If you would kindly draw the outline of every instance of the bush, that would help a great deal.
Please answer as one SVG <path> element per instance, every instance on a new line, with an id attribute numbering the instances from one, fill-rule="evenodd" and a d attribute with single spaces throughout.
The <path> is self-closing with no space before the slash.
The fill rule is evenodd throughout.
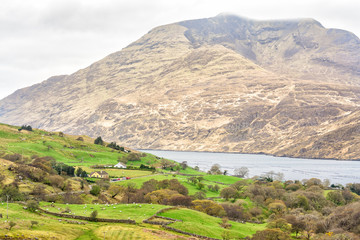
<path id="1" fill-rule="evenodd" d="M 33 220 L 31 222 L 31 227 L 32 229 L 34 225 L 38 225 L 38 222 Z"/>
<path id="2" fill-rule="evenodd" d="M 220 205 L 213 201 L 209 200 L 195 200 L 191 203 L 195 206 L 194 207 L 195 210 L 203 212 L 209 215 L 220 217 L 222 217 L 226 215 L 224 208 Z"/>
<path id="3" fill-rule="evenodd" d="M 91 222 L 92 221 L 96 221 L 96 219 L 98 215 L 98 211 L 96 210 L 94 210 L 90 215 Z"/>
<path id="4" fill-rule="evenodd" d="M 35 212 L 39 207 L 39 203 L 37 201 L 33 200 L 28 200 L 30 201 L 27 201 L 26 205 L 28 210 L 32 212 Z"/>
<path id="5" fill-rule="evenodd" d="M 227 217 L 230 217 L 228 218 L 244 221 L 246 221 L 251 218 L 250 217 L 249 213 L 246 213 L 243 208 L 243 207 L 238 205 L 232 204 L 222 204 L 221 206 L 223 207 L 226 213 Z"/>
<path id="6" fill-rule="evenodd" d="M 101 187 L 97 185 L 93 185 L 91 190 L 90 193 L 91 194 L 95 196 L 98 196 L 99 195 L 101 190 L 100 188 Z"/>
<path id="7" fill-rule="evenodd" d="M 9 230 L 10 230 L 17 224 L 15 222 L 11 221 L 9 223 Z"/>
<path id="8" fill-rule="evenodd" d="M 19 131 L 23 130 L 32 131 L 32 127 L 29 125 L 22 125 L 20 129 L 19 130 Z"/>
<path id="9" fill-rule="evenodd" d="M 96 138 L 94 142 L 94 144 L 101 145 L 105 144 L 104 143 L 101 137 L 102 136 L 100 136 Z"/>
<path id="10" fill-rule="evenodd" d="M 181 194 L 177 194 L 172 196 L 171 196 L 169 200 L 169 204 L 175 206 L 180 206 L 178 205 L 185 206 L 190 206 L 192 201 L 191 197 L 182 195 Z"/>

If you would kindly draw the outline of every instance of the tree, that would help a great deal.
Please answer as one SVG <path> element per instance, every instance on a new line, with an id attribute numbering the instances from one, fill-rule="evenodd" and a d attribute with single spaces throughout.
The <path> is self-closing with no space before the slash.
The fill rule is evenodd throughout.
<path id="1" fill-rule="evenodd" d="M 130 203 L 131 201 L 135 196 L 137 192 L 136 185 L 134 182 L 128 182 L 126 187 L 125 188 L 123 192 L 123 196 L 122 201 L 126 203 Z"/>
<path id="2" fill-rule="evenodd" d="M 184 162 L 180 163 L 181 168 L 184 170 L 188 167 L 187 161 L 182 161 Z"/>
<path id="3" fill-rule="evenodd" d="M 197 188 L 200 190 L 202 190 L 205 186 L 206 185 L 200 182 L 197 183 Z"/>
<path id="4" fill-rule="evenodd" d="M 280 200 L 275 200 L 274 202 L 269 204 L 269 210 L 276 214 L 277 214 L 281 215 L 285 213 L 286 209 L 286 205 Z"/>
<path id="5" fill-rule="evenodd" d="M 174 194 L 176 195 L 172 195 L 169 200 L 169 204 L 175 206 L 180 206 L 178 205 L 185 206 L 190 206 L 192 201 L 191 197 L 182 195 L 183 194 Z"/>
<path id="6" fill-rule="evenodd" d="M 94 142 L 94 144 L 101 145 L 105 144 L 104 143 L 101 137 L 102 136 L 100 136 L 96 138 Z"/>
<path id="7" fill-rule="evenodd" d="M 165 204 L 165 205 L 169 203 L 169 198 L 170 200 L 173 195 L 178 195 L 180 194 L 176 191 L 167 189 L 162 189 L 151 192 L 145 195 L 145 198 L 146 202 L 154 204 Z"/>
<path id="8" fill-rule="evenodd" d="M 19 131 L 23 130 L 32 131 L 32 127 L 29 125 L 22 125 L 20 129 L 19 130 Z"/>
<path id="9" fill-rule="evenodd" d="M 244 178 L 248 176 L 249 172 L 249 169 L 246 167 L 242 167 L 238 168 L 235 168 L 234 173 L 235 176 L 240 178 Z"/>
<path id="10" fill-rule="evenodd" d="M 130 152 L 126 158 L 128 161 L 140 161 L 140 155 L 136 153 L 131 152 L 131 154 Z"/>
<path id="11" fill-rule="evenodd" d="M 64 178 L 58 175 L 52 175 L 51 177 L 50 175 L 48 179 L 51 185 L 51 186 L 63 189 L 64 185 Z"/>
<path id="12" fill-rule="evenodd" d="M 222 167 L 218 164 L 214 164 L 208 172 L 209 174 L 216 175 L 221 175 L 222 173 L 220 169 Z"/>
<path id="13" fill-rule="evenodd" d="M 80 167 L 78 167 L 76 171 L 76 175 L 79 177 L 87 177 L 87 172 Z"/>
<path id="14" fill-rule="evenodd" d="M 171 166 L 172 162 L 170 160 L 163 158 L 160 160 L 161 167 L 164 169 L 165 169 Z"/>
<path id="15" fill-rule="evenodd" d="M 92 221 L 96 221 L 97 215 L 98 215 L 98 211 L 96 210 L 94 210 L 90 215 L 91 222 Z"/>
<path id="16" fill-rule="evenodd" d="M 11 221 L 9 223 L 9 230 L 10 230 L 17 224 L 15 222 Z"/>
<path id="17" fill-rule="evenodd" d="M 339 191 L 332 191 L 327 194 L 326 199 L 331 201 L 332 202 L 337 205 L 344 205 L 346 201 L 345 200 L 341 192 Z"/>
<path id="18" fill-rule="evenodd" d="M 234 195 L 235 197 L 236 191 L 234 188 L 230 187 L 227 187 L 221 190 L 223 191 L 220 192 L 220 196 L 226 199 L 227 202 L 228 200 L 228 199 L 233 197 Z"/>
<path id="19" fill-rule="evenodd" d="M 241 205 L 233 204 L 221 204 L 221 205 L 224 209 L 226 213 L 226 216 L 232 219 L 242 220 L 243 221 L 247 221 L 250 217 L 249 213 L 246 212 Z"/>
<path id="20" fill-rule="evenodd" d="M 195 200 L 192 202 L 195 210 L 203 212 L 209 215 L 220 217 L 225 216 L 225 211 L 223 207 L 215 202 L 210 200 Z"/>
<path id="21" fill-rule="evenodd" d="M 276 228 L 282 230 L 284 232 L 291 232 L 291 224 L 289 224 L 286 220 L 282 218 L 277 218 L 279 219 L 276 219 L 268 223 L 267 226 L 269 228 L 274 229 Z"/>
<path id="22" fill-rule="evenodd" d="M 206 198 L 206 194 L 204 192 L 200 191 L 196 192 L 193 196 L 195 200 L 196 199 L 201 200 Z"/>
<path id="23" fill-rule="evenodd" d="M 187 181 L 189 181 L 193 184 L 194 184 L 195 186 L 198 181 L 199 180 L 195 177 L 193 176 L 189 178 L 187 178 Z"/>
<path id="24" fill-rule="evenodd" d="M 295 233 L 296 238 L 298 234 L 305 229 L 306 225 L 304 221 L 298 219 L 294 216 L 292 215 L 288 215 L 290 216 L 286 216 L 285 218 L 290 225 L 291 223 L 291 232 Z"/>
<path id="25" fill-rule="evenodd" d="M 248 185 L 247 181 L 245 180 L 240 180 L 231 185 L 231 187 L 237 190 L 237 191 L 241 191 L 244 187 Z"/>
<path id="26" fill-rule="evenodd" d="M 3 201 L 6 201 L 8 195 L 8 200 L 11 201 L 23 201 L 25 197 L 24 197 L 23 193 L 21 193 L 17 187 L 9 184 L 4 187 L 0 195 L 1 196 Z"/>

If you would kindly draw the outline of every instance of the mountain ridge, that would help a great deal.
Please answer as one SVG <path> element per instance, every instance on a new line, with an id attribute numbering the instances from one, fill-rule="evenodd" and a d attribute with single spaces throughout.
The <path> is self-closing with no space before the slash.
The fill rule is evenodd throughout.
<path id="1" fill-rule="evenodd" d="M 271 21 L 255 21 L 227 15 L 222 15 L 212 18 L 187 21 L 156 27 L 139 39 L 120 51 L 111 54 L 86 68 L 67 76 L 54 77 L 45 82 L 19 91 L 0 101 L 0 121 L 19 125 L 24 124 L 24 115 L 27 123 L 37 127 L 76 134 L 87 134 L 94 137 L 101 135 L 108 141 L 119 141 L 123 144 L 134 148 L 147 149 L 235 152 L 250 153 L 263 153 L 281 156 L 320 158 L 357 159 L 360 140 L 352 129 L 357 129 L 358 124 L 360 84 L 360 40 L 349 32 L 323 28 L 317 20 Z M 346 140 L 338 139 L 342 135 Z M 333 142 L 341 140 L 341 144 Z"/>

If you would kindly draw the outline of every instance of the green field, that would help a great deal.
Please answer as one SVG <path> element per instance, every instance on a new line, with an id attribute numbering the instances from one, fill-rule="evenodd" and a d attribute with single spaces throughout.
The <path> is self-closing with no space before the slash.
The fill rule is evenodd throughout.
<path id="1" fill-rule="evenodd" d="M 52 212 L 60 213 L 68 208 L 72 212 L 68 214 L 73 214 L 81 216 L 90 216 L 91 212 L 98 211 L 98 218 L 121 219 L 129 219 L 134 220 L 139 223 L 148 218 L 154 214 L 161 209 L 168 208 L 168 206 L 153 204 L 98 204 L 72 205 L 74 204 L 54 204 L 52 205 L 43 201 L 40 205 L 42 209 Z"/>
<path id="2" fill-rule="evenodd" d="M 3 219 L 0 219 L 0 240 L 6 235 L 10 237 L 16 237 L 20 239 L 28 238 L 35 239 L 48 239 L 71 240 L 100 240 L 104 238 L 104 231 L 106 240 L 117 240 L 121 239 L 128 240 L 151 240 L 155 239 L 166 240 L 170 236 L 175 237 L 172 239 L 176 239 L 176 235 L 159 231 L 159 227 L 150 225 L 141 225 L 117 224 L 105 223 L 89 222 L 71 219 L 59 218 L 50 215 L 33 213 L 23 209 L 23 206 L 16 204 L 10 202 L 8 211 L 9 215 L 9 219 L 6 219 L 6 204 L 0 204 L 0 211 L 3 215 Z M 17 224 L 9 231 L 8 228 L 10 220 Z M 35 221 L 38 223 L 31 227 L 31 221 Z M 132 211 L 128 210 L 129 215 Z"/>
<path id="3" fill-rule="evenodd" d="M 173 210 L 163 213 L 159 214 L 159 216 L 163 216 L 181 220 L 184 222 L 176 222 L 169 225 L 169 226 L 188 232 L 210 237 L 217 238 L 221 239 L 223 231 L 229 231 L 231 238 L 236 238 L 248 236 L 253 234 L 257 231 L 265 230 L 265 224 L 260 224 L 246 223 L 246 224 L 230 221 L 228 222 L 232 225 L 230 229 L 226 230 L 219 225 L 223 221 L 219 218 L 213 217 L 201 212 L 196 211 L 188 209 L 181 209 L 177 210 Z"/>
<path id="4" fill-rule="evenodd" d="M 188 189 L 189 193 L 189 195 L 192 195 L 199 191 L 200 191 L 197 186 L 188 181 L 189 176 L 177 175 L 167 174 L 163 174 L 161 175 L 157 175 L 142 177 L 137 178 L 119 182 L 118 182 L 114 184 L 126 185 L 130 182 L 132 182 L 136 184 L 137 188 L 140 188 L 144 182 L 151 180 L 149 179 L 154 179 L 159 181 L 167 179 L 176 179 Z M 202 191 L 204 191 L 206 195 L 206 197 L 219 197 L 222 188 L 224 188 L 228 186 L 227 184 L 218 184 L 220 188 L 221 189 L 217 192 L 209 191 L 206 186 Z M 220 180 L 224 177 L 225 181 L 229 182 L 229 176 L 218 175 L 216 179 Z M 215 185 L 216 183 L 211 181 L 203 180 L 202 183 L 206 185 Z M 238 181 L 241 179 L 237 178 L 233 177 L 232 179 L 231 177 L 232 182 L 236 182 L 235 179 Z M 205 180 L 207 176 L 204 176 Z"/>

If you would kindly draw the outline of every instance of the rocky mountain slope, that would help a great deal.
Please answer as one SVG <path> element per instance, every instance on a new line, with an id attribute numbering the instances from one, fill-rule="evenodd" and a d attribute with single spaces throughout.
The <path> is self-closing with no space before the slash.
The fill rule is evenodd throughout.
<path id="1" fill-rule="evenodd" d="M 352 159 L 358 159 L 360 151 L 360 110 L 360 40 L 353 34 L 342 30 L 326 29 L 317 21 L 310 19 L 287 21 L 256 21 L 229 15 L 220 15 L 213 18 L 188 21 L 157 27 L 129 46 L 71 75 L 53 77 L 42 83 L 20 90 L 0 101 L 0 122 L 20 125 L 25 123 L 37 127 L 76 134 L 85 134 L 95 137 L 100 135 L 109 141 L 116 141 L 133 148 L 260 153 L 298 157 Z"/>

